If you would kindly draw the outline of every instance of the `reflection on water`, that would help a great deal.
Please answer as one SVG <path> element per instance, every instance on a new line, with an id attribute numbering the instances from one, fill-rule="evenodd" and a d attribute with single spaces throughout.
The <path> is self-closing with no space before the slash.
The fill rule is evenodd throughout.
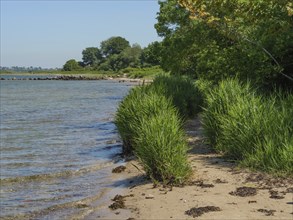
<path id="1" fill-rule="evenodd" d="M 0 216 L 25 214 L 35 211 L 44 212 L 54 206 L 63 207 L 71 203 L 102 193 L 104 185 L 108 184 L 109 168 L 113 162 L 113 157 L 121 151 L 121 144 L 118 139 L 117 132 L 113 123 L 113 116 L 119 102 L 130 88 L 125 84 L 120 84 L 108 81 L 1 81 L 0 96 L 0 107 L 1 169 L 1 212 Z"/>

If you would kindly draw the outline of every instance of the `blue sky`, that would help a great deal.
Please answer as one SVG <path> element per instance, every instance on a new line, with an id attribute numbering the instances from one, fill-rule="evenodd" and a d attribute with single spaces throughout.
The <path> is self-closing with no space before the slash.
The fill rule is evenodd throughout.
<path id="1" fill-rule="evenodd" d="M 48 0 L 50 1 L 38 0 L 29 1 L 21 0 L 1 0 L 1 66 L 38 66 L 49 68 L 62 67 L 65 62 L 70 59 L 81 60 L 82 56 L 81 53 L 84 48 L 93 46 L 99 47 L 101 41 L 105 40 L 113 36 L 121 36 L 127 39 L 131 44 L 137 43 L 144 47 L 154 41 L 161 41 L 154 28 L 159 7 L 157 0 L 132 0 L 127 1 L 123 0 L 93 0 L 89 1 L 81 0 L 68 1 Z"/>

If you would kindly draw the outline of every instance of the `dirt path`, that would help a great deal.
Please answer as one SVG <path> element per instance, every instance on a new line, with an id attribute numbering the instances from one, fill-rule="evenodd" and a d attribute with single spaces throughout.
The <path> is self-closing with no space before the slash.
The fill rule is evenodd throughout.
<path id="1" fill-rule="evenodd" d="M 293 179 L 278 179 L 259 173 L 254 173 L 241 169 L 237 169 L 235 165 L 224 160 L 220 155 L 213 152 L 203 141 L 202 129 L 199 120 L 195 119 L 188 122 L 186 126 L 189 144 L 192 148 L 189 155 L 189 159 L 194 170 L 194 175 L 192 182 L 189 186 L 168 188 L 158 187 L 154 188 L 153 184 L 135 167 L 140 167 L 136 161 L 129 161 L 123 173 L 117 175 L 127 176 L 127 183 L 125 193 L 128 196 L 123 199 L 126 209 L 130 210 L 130 214 L 129 218 L 140 219 L 248 219 L 293 219 Z"/>

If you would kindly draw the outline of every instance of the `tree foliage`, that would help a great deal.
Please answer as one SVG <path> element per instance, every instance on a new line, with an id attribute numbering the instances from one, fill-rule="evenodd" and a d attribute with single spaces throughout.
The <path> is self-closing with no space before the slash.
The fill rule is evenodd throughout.
<path id="1" fill-rule="evenodd" d="M 248 78 L 261 85 L 269 86 L 290 84 L 290 78 L 293 78 L 293 36 L 292 3 L 287 0 L 215 0 L 211 1 L 203 0 L 169 0 L 160 2 L 160 11 L 156 28 L 159 35 L 163 37 L 162 67 L 174 73 L 187 74 L 191 74 L 197 77 L 212 79 L 216 81 L 226 77 L 238 75 L 242 79 Z"/>
<path id="2" fill-rule="evenodd" d="M 148 65 L 160 65 L 161 63 L 161 55 L 162 45 L 160 42 L 156 41 L 150 44 L 145 48 L 143 50 L 141 56 L 141 62 L 145 63 Z"/>
<path id="3" fill-rule="evenodd" d="M 79 70 L 81 67 L 78 62 L 74 59 L 71 59 L 69 60 L 64 64 L 63 69 L 64 71 L 68 71 Z"/>
<path id="4" fill-rule="evenodd" d="M 104 41 L 102 41 L 100 46 L 101 48 L 102 53 L 104 57 L 108 57 L 111 56 L 115 54 L 119 54 L 124 50 L 129 47 L 131 47 L 130 46 L 129 42 L 124 38 L 119 36 L 117 37 L 112 37 Z"/>
<path id="5" fill-rule="evenodd" d="M 122 69 L 129 68 L 138 68 L 148 66 L 155 66 L 159 64 L 160 60 L 159 53 L 161 49 L 161 45 L 158 41 L 151 44 L 147 47 L 143 49 L 139 44 L 133 44 L 131 47 L 129 43 L 125 38 L 117 36 L 119 37 L 112 37 L 100 43 L 100 47 L 91 47 L 85 48 L 82 52 L 82 63 L 80 60 L 76 65 L 73 60 L 68 61 L 64 66 L 66 71 L 75 70 L 81 68 L 100 70 L 107 71 L 113 71 L 117 72 Z"/>
<path id="6" fill-rule="evenodd" d="M 83 64 L 86 66 L 93 66 L 99 64 L 102 60 L 102 55 L 100 49 L 96 47 L 88 47 L 82 51 L 82 56 Z"/>

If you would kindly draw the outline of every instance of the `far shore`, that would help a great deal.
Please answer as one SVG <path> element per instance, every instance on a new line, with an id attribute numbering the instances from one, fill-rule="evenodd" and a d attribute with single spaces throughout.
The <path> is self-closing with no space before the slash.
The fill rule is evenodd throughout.
<path id="1" fill-rule="evenodd" d="M 18 74 L 4 74 L 0 75 L 0 80 L 62 80 L 66 81 L 73 80 L 77 81 L 80 80 L 114 80 L 118 82 L 125 82 L 142 84 L 147 83 L 151 83 L 153 79 L 137 78 L 130 78 L 125 74 L 122 76 L 118 74 L 113 76 L 101 75 L 89 74 L 91 75 L 83 74 L 66 75 L 54 74 L 44 74 L 46 73 L 39 74 L 25 73 L 22 73 Z M 11 76 L 11 78 L 6 78 L 2 77 L 5 75 Z M 25 77 L 20 77 L 22 76 L 27 76 Z"/>

